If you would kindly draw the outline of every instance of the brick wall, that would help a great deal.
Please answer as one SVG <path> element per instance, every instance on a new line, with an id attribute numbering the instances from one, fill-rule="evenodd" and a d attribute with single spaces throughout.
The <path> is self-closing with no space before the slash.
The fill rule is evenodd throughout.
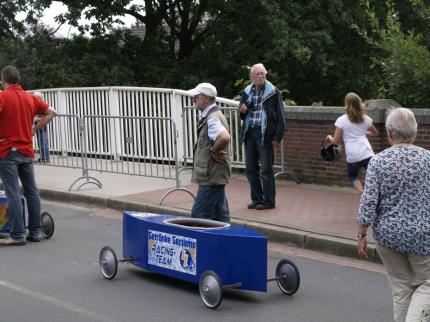
<path id="1" fill-rule="evenodd" d="M 284 138 L 284 142 L 286 165 L 287 173 L 293 173 L 302 183 L 312 183 L 345 186 L 349 186 L 350 184 L 347 178 L 345 154 L 343 150 L 340 160 L 333 162 L 328 162 L 322 159 L 320 154 L 321 142 L 327 134 L 334 134 L 334 123 L 337 118 L 345 112 L 342 107 L 285 107 L 285 114 L 287 129 Z M 399 106 L 395 101 L 389 100 L 373 100 L 369 102 L 368 114 L 373 120 L 375 125 L 379 132 L 379 136 L 369 139 L 375 153 L 389 147 L 386 137 L 384 124 L 387 111 L 392 107 Z M 415 144 L 430 150 L 430 109 L 414 109 L 419 128 Z"/>

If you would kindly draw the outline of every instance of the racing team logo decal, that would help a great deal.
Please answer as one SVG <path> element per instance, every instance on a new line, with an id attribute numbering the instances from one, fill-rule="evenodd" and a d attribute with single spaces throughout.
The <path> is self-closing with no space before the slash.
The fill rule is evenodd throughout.
<path id="1" fill-rule="evenodd" d="M 157 266 L 185 273 L 189 274 L 196 275 L 197 242 L 196 239 L 186 237 L 177 235 L 174 235 L 158 231 L 148 230 L 148 264 Z"/>
<path id="2" fill-rule="evenodd" d="M 195 266 L 194 258 L 193 257 L 188 249 L 184 249 L 181 251 L 180 260 L 181 266 L 186 270 L 192 270 Z"/>

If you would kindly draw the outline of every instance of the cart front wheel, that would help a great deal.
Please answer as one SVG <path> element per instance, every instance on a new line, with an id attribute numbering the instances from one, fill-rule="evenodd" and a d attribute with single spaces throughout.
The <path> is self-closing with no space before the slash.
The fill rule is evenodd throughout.
<path id="1" fill-rule="evenodd" d="M 300 276 L 299 271 L 295 264 L 291 261 L 286 259 L 282 259 L 277 265 L 276 270 L 277 283 L 281 291 L 287 295 L 292 295 L 298 291 L 300 284 Z"/>
<path id="2" fill-rule="evenodd" d="M 222 298 L 222 289 L 220 280 L 218 276 L 215 272 L 211 271 L 205 271 L 201 276 L 199 282 L 199 290 L 201 298 L 207 307 L 213 309 L 217 308 L 221 304 Z"/>
<path id="3" fill-rule="evenodd" d="M 54 233 L 54 228 L 55 228 L 53 219 L 50 213 L 46 212 L 43 212 L 41 215 L 41 226 L 42 234 L 44 238 L 48 239 L 52 237 Z"/>
<path id="4" fill-rule="evenodd" d="M 115 253 L 112 248 L 108 246 L 104 246 L 101 250 L 99 256 L 99 265 L 102 275 L 107 279 L 112 279 L 116 276 L 118 264 L 117 258 Z"/>

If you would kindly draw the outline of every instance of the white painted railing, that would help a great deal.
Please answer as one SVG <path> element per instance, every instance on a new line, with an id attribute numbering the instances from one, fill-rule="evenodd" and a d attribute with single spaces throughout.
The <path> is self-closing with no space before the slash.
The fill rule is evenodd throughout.
<path id="1" fill-rule="evenodd" d="M 196 136 L 196 124 L 198 117 L 198 111 L 192 107 L 191 97 L 186 91 L 170 89 L 137 87 L 99 87 L 95 88 L 66 88 L 41 90 L 46 101 L 55 108 L 60 115 L 74 115 L 80 118 L 86 116 L 139 117 L 154 117 L 171 118 L 176 125 L 176 145 L 178 149 L 178 155 L 181 162 L 192 163 L 192 152 Z M 242 168 L 244 164 L 242 146 L 239 141 L 240 123 L 237 107 L 237 101 L 217 97 L 217 101 L 228 119 L 233 141 L 232 145 L 233 164 Z M 127 151 L 124 142 L 119 142 L 116 138 L 121 137 L 123 128 L 116 126 L 114 131 L 109 131 L 111 137 L 104 137 L 103 141 L 89 139 L 87 148 L 89 153 L 100 154 L 111 153 L 120 158 Z M 58 136 L 50 136 L 50 145 L 52 150 L 57 150 L 60 146 L 64 153 L 71 152 L 75 153 L 80 151 L 77 140 L 67 137 L 67 132 L 63 131 L 60 143 Z M 155 135 L 166 140 L 171 137 L 170 133 L 165 133 L 163 129 L 155 125 L 146 128 L 140 135 L 149 143 L 149 137 Z M 103 135 L 103 127 L 107 127 L 113 121 L 107 121 L 103 123 L 99 122 L 90 128 L 94 135 Z M 53 122 L 49 127 L 50 132 L 55 131 L 56 127 L 60 126 L 64 129 L 73 124 L 63 118 L 62 122 Z M 159 157 L 166 154 L 165 148 L 172 143 L 167 141 L 159 147 L 154 147 L 155 151 L 154 156 Z"/>
<path id="2" fill-rule="evenodd" d="M 178 167 L 185 168 L 193 161 L 193 149 L 197 136 L 198 111 L 192 105 L 191 97 L 186 91 L 170 89 L 135 87 L 97 87 L 95 88 L 66 88 L 41 90 L 46 101 L 57 110 L 60 116 L 48 125 L 51 166 L 74 167 L 82 167 L 84 176 L 88 179 L 88 170 L 124 173 L 135 175 L 152 176 L 152 172 L 143 171 L 135 161 L 159 164 L 163 163 L 163 170 L 169 165 L 176 168 L 175 173 L 178 188 Z M 240 129 L 241 123 L 238 108 L 238 101 L 221 98 L 216 99 L 228 122 L 232 139 L 231 147 L 232 167 L 243 168 L 245 163 L 243 146 L 240 141 Z M 283 146 L 280 152 L 281 158 L 277 158 L 278 174 L 285 173 Z M 115 167 L 112 162 L 123 162 L 133 160 L 132 168 L 128 162 L 127 169 Z M 169 179 L 174 178 L 170 170 L 154 176 Z M 172 125 L 167 126 L 163 120 L 167 120 Z M 39 149 L 35 141 L 35 149 Z"/>

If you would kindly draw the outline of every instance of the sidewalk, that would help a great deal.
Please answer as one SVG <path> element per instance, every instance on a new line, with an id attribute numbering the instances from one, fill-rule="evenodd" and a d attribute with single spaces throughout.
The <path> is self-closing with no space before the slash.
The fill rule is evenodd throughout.
<path id="1" fill-rule="evenodd" d="M 304 248 L 316 250 L 344 256 L 356 257 L 356 236 L 357 230 L 355 220 L 359 202 L 359 195 L 351 188 L 344 188 L 302 184 L 281 180 L 277 181 L 277 203 L 275 209 L 258 211 L 246 209 L 249 201 L 249 186 L 244 176 L 234 176 L 226 187 L 226 191 L 230 208 L 232 223 L 243 225 L 260 231 L 267 235 L 270 241 L 294 244 Z M 86 184 L 78 191 L 68 192 L 69 186 L 82 175 L 80 169 L 75 169 L 36 165 L 35 169 L 37 181 L 43 198 L 63 201 L 82 202 L 90 203 L 122 210 L 131 210 L 189 215 L 193 201 L 192 197 L 184 191 L 176 191 L 168 195 L 161 206 L 160 201 L 164 194 L 175 187 L 175 181 L 162 179 L 106 173 L 90 172 L 90 176 L 97 178 L 104 185 L 101 189 L 93 184 Z M 181 176 L 182 186 L 195 194 L 197 186 L 190 183 L 190 171 L 186 171 Z M 379 261 L 372 243 L 369 247 L 369 260 Z M 75 188 L 85 181 L 80 181 Z"/>

